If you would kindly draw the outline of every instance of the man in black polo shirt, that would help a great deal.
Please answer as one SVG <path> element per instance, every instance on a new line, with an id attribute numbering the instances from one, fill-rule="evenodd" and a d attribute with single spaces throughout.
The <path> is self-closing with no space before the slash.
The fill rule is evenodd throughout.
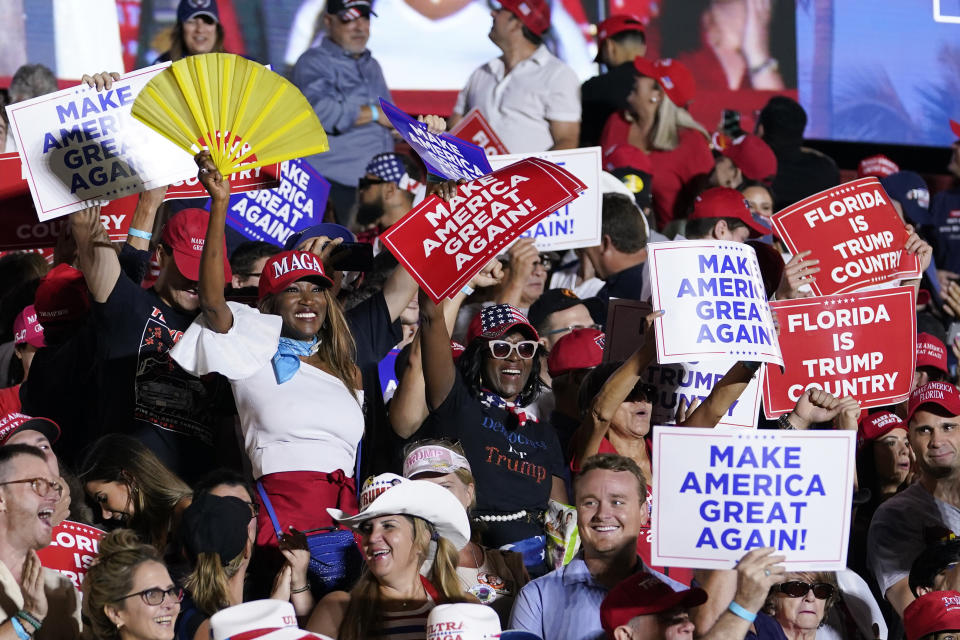
<path id="1" fill-rule="evenodd" d="M 620 14 L 611 16 L 597 25 L 598 51 L 596 61 L 606 66 L 607 71 L 584 82 L 581 88 L 582 118 L 579 147 L 598 145 L 605 122 L 611 114 L 626 107 L 626 99 L 633 87 L 635 74 L 633 63 L 635 58 L 646 54 L 645 25 L 637 16 Z"/>

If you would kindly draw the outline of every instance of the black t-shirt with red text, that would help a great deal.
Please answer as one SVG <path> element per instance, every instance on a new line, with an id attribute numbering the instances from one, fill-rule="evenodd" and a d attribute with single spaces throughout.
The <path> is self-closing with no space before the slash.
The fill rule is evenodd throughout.
<path id="1" fill-rule="evenodd" d="M 196 313 L 184 313 L 165 304 L 153 289 L 144 289 L 122 274 L 105 303 L 93 303 L 93 311 L 97 329 L 101 378 L 101 418 L 108 429 L 137 437 L 153 451 L 165 465 L 189 483 L 198 478 L 219 462 L 217 443 L 223 430 L 219 427 L 230 417 L 233 405 L 229 385 L 223 377 L 215 374 L 198 378 L 184 371 L 170 358 L 168 353 L 196 317 Z"/>
<path id="2" fill-rule="evenodd" d="M 486 406 L 472 396 L 458 371 L 451 391 L 443 403 L 432 412 L 414 439 L 429 437 L 442 437 L 460 441 L 471 466 L 477 493 L 476 514 L 512 514 L 524 510 L 537 515 L 545 510 L 551 493 L 553 477 L 564 478 L 566 472 L 562 453 L 556 433 L 546 420 L 529 420 L 522 426 L 517 426 L 517 420 L 505 409 Z M 483 543 L 494 548 L 544 533 L 542 523 L 523 520 L 503 522 L 489 522 L 483 533 Z"/>

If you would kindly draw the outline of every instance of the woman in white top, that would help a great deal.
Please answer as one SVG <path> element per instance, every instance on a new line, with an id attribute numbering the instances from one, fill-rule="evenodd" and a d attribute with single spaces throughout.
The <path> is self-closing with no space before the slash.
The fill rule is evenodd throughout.
<path id="1" fill-rule="evenodd" d="M 353 362 L 354 342 L 340 307 L 329 290 L 333 283 L 323 270 L 323 252 L 310 252 L 328 242 L 326 238 L 312 238 L 298 250 L 284 252 L 270 258 L 264 266 L 259 287 L 259 310 L 224 301 L 224 230 L 230 183 L 219 174 L 206 151 L 198 154 L 199 178 L 212 197 L 211 212 L 200 264 L 199 299 L 201 312 L 170 354 L 186 370 L 198 376 L 218 372 L 230 380 L 254 477 L 263 486 L 284 532 L 291 527 L 304 531 L 334 525 L 324 507 L 356 508 L 354 473 L 358 445 L 364 432 L 360 373 Z M 260 503 L 257 544 L 276 547 L 278 540 L 259 495 Z M 328 243 L 328 250 L 340 242 L 336 240 Z"/>
<path id="2" fill-rule="evenodd" d="M 328 509 L 335 520 L 358 531 L 367 568 L 350 592 L 334 591 L 323 598 L 314 610 L 305 629 L 343 640 L 423 640 L 428 612 L 438 604 L 477 601 L 471 596 L 464 593 L 456 573 L 458 551 L 468 543 L 470 528 L 466 511 L 454 494 L 439 485 L 419 480 L 407 480 L 390 472 L 367 479 L 361 493 L 359 514 L 349 515 L 340 510 Z"/>

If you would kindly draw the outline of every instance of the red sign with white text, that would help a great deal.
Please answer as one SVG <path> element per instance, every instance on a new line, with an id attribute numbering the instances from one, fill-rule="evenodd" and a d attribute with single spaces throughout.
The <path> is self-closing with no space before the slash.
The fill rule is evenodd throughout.
<path id="1" fill-rule="evenodd" d="M 276 164 L 240 171 L 228 176 L 230 181 L 231 193 L 237 193 L 275 188 L 280 185 L 281 165 L 277 162 Z M 197 198 L 205 198 L 210 197 L 208 193 L 195 175 L 184 181 L 171 183 L 163 200 Z"/>
<path id="2" fill-rule="evenodd" d="M 450 134 L 481 147 L 487 155 L 505 155 L 510 153 L 477 107 L 469 112 L 450 130 Z"/>
<path id="3" fill-rule="evenodd" d="M 535 158 L 528 158 L 459 186 L 457 195 L 448 202 L 433 195 L 412 209 L 380 238 L 435 302 L 455 294 L 488 262 L 528 228 L 547 215 L 578 197 L 585 187 L 575 176 L 554 164 Z"/>
<path id="4" fill-rule="evenodd" d="M 99 542 L 106 532 L 91 526 L 66 520 L 53 528 L 51 544 L 37 552 L 43 567 L 58 571 L 68 577 L 79 590 L 85 574 L 99 553 Z"/>
<path id="5" fill-rule="evenodd" d="M 792 254 L 810 250 L 807 260 L 818 259 L 820 270 L 811 286 L 816 295 L 829 295 L 854 291 L 866 287 L 906 278 L 919 278 L 921 274 L 919 258 L 903 250 L 908 235 L 903 222 L 877 178 L 869 177 L 855 180 L 813 195 L 778 212 L 772 219 L 775 232 L 786 244 Z"/>
<path id="6" fill-rule="evenodd" d="M 779 341 L 785 367 L 766 365 L 763 394 L 764 409 L 768 419 L 789 412 L 806 388 L 820 388 L 837 397 L 851 396 L 857 398 L 863 409 L 899 403 L 908 397 L 912 386 L 916 355 L 916 316 L 914 287 L 899 287 L 878 291 L 770 302 L 770 307 L 780 325 Z"/>

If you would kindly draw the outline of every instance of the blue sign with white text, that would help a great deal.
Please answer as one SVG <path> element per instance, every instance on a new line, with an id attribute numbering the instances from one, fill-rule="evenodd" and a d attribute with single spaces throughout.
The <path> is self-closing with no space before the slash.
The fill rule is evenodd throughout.
<path id="1" fill-rule="evenodd" d="M 280 186 L 273 189 L 266 189 L 231 195 L 226 223 L 250 240 L 263 241 L 282 246 L 291 235 L 305 228 L 322 222 L 331 184 L 303 159 L 295 159 L 281 163 Z"/>
<path id="2" fill-rule="evenodd" d="M 481 147 L 445 133 L 439 135 L 429 132 L 426 125 L 419 122 L 387 101 L 379 99 L 382 110 L 404 140 L 410 145 L 423 161 L 430 173 L 449 179 L 461 179 L 471 180 L 487 174 L 492 171 L 485 152 Z"/>

